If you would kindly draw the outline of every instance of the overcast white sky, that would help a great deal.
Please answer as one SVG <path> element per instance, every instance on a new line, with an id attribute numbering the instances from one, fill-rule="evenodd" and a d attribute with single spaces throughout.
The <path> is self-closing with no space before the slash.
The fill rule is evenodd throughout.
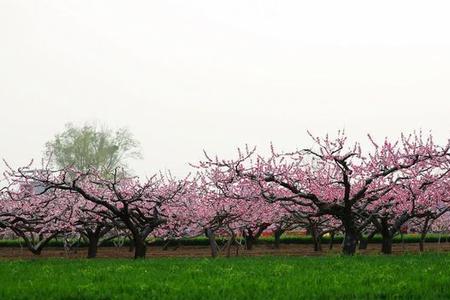
<path id="1" fill-rule="evenodd" d="M 311 144 L 306 132 L 307 128 L 318 135 L 344 128 L 355 139 L 363 139 L 368 131 L 380 139 L 416 129 L 432 130 L 437 139 L 443 141 L 450 137 L 450 1 L 343 1 L 279 1 L 251 0 L 158 1 L 68 0 L 40 1 L 0 0 L 0 155 L 16 166 L 41 157 L 44 144 L 69 121 L 78 124 L 95 121 L 113 127 L 128 127 L 141 142 L 144 159 L 131 165 L 139 175 L 148 175 L 160 169 L 170 169 L 176 174 L 183 175 L 190 169 L 187 162 L 195 162 L 202 158 L 202 149 L 228 156 L 233 154 L 236 147 L 247 143 L 265 148 L 271 140 L 280 148 L 288 150 Z"/>

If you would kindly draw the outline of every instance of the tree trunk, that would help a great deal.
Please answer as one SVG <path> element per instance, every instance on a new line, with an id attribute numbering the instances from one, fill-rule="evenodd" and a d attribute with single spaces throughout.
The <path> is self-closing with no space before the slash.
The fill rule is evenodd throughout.
<path id="1" fill-rule="evenodd" d="M 88 253 L 87 257 L 88 259 L 95 258 L 97 254 L 98 247 L 100 243 L 100 239 L 107 233 L 111 230 L 111 227 L 107 226 L 99 225 L 93 230 L 90 228 L 85 228 L 83 233 L 82 233 L 88 240 Z"/>
<path id="2" fill-rule="evenodd" d="M 423 229 L 422 227 L 419 243 L 419 251 L 422 252 L 424 251 L 424 248 L 425 238 L 428 231 L 429 226 L 429 222 L 430 218 L 428 217 L 427 217 L 424 224 Z"/>
<path id="3" fill-rule="evenodd" d="M 390 229 L 390 227 L 387 219 L 386 218 L 382 218 L 379 223 L 380 225 L 380 232 L 382 236 L 382 244 L 381 253 L 386 254 L 388 255 L 392 253 L 392 247 L 393 237 L 395 233 L 395 228 Z"/>
<path id="4" fill-rule="evenodd" d="M 253 230 L 248 228 L 243 230 L 243 235 L 245 239 L 246 245 L 246 249 L 248 250 L 252 250 L 253 248 L 253 246 L 257 241 L 261 235 L 264 231 L 270 224 L 260 224 L 257 229 L 254 232 Z"/>
<path id="5" fill-rule="evenodd" d="M 359 249 L 362 250 L 368 249 L 367 248 L 368 244 L 373 238 L 377 232 L 378 231 L 374 230 L 366 237 L 368 238 L 361 238 L 359 245 Z"/>
<path id="6" fill-rule="evenodd" d="M 366 250 L 368 245 L 368 238 L 366 238 L 362 236 L 361 237 L 359 241 L 359 250 Z"/>
<path id="7" fill-rule="evenodd" d="M 252 250 L 253 248 L 254 240 L 252 236 L 247 236 L 245 237 L 246 245 L 246 250 Z"/>
<path id="8" fill-rule="evenodd" d="M 317 252 L 321 252 L 322 250 L 321 241 L 320 237 L 315 241 L 314 246 L 314 251 Z"/>
<path id="9" fill-rule="evenodd" d="M 11 228 L 16 234 L 22 238 L 25 243 L 27 248 L 35 255 L 40 255 L 43 249 L 48 243 L 51 240 L 56 237 L 57 234 L 55 233 L 45 238 L 41 234 L 39 237 L 39 242 L 37 243 L 34 242 L 29 239 L 22 231 L 12 228 Z"/>
<path id="10" fill-rule="evenodd" d="M 208 227 L 205 231 L 205 233 L 209 241 L 211 251 L 211 255 L 214 259 L 215 258 L 218 256 L 218 247 L 215 237 L 214 231 L 209 228 Z"/>
<path id="11" fill-rule="evenodd" d="M 226 256 L 228 259 L 231 255 L 231 247 L 235 241 L 235 236 L 234 232 L 232 232 L 230 238 L 227 242 L 226 249 Z"/>
<path id="12" fill-rule="evenodd" d="M 386 235 L 382 235 L 382 247 L 381 252 L 384 254 L 388 254 L 386 255 L 392 254 L 392 249 L 393 239 L 391 235 L 387 234 Z"/>
<path id="13" fill-rule="evenodd" d="M 30 248 L 30 251 L 35 255 L 40 256 L 42 251 L 42 248 L 40 247 L 36 248 Z"/>
<path id="14" fill-rule="evenodd" d="M 422 235 L 419 241 L 419 251 L 422 252 L 424 251 L 424 238 L 422 238 Z"/>
<path id="15" fill-rule="evenodd" d="M 334 241 L 335 233 L 333 232 L 330 233 L 329 249 L 330 250 L 332 250 Z"/>
<path id="16" fill-rule="evenodd" d="M 357 241 L 358 241 L 358 237 L 357 233 L 352 230 L 346 230 L 344 239 L 342 251 L 344 255 L 354 255 L 356 251 Z"/>
<path id="17" fill-rule="evenodd" d="M 355 254 L 359 236 L 360 236 L 360 232 L 357 230 L 357 226 L 355 223 L 355 216 L 351 213 L 350 208 L 346 207 L 344 214 L 340 218 L 343 225 L 344 231 L 344 237 L 342 245 L 342 254 L 351 256 Z"/>
<path id="18" fill-rule="evenodd" d="M 99 237 L 95 236 L 91 235 L 93 236 L 88 236 L 88 253 L 87 257 L 88 259 L 95 258 L 97 254 L 98 247 Z"/>
<path id="19" fill-rule="evenodd" d="M 311 234 L 314 246 L 314 250 L 315 252 L 322 251 L 321 242 L 321 237 L 319 233 L 314 229 L 316 228 L 311 228 Z"/>
<path id="20" fill-rule="evenodd" d="M 137 259 L 144 259 L 146 254 L 146 245 L 145 240 L 144 240 L 140 238 L 139 239 L 135 239 L 134 243 L 135 247 L 134 258 Z"/>
<path id="21" fill-rule="evenodd" d="M 135 244 L 134 240 L 130 238 L 129 243 L 128 250 L 129 252 L 133 252 L 135 249 L 134 243 Z"/>
<path id="22" fill-rule="evenodd" d="M 243 236 L 245 240 L 245 249 L 247 250 L 251 250 L 253 249 L 254 239 L 253 231 L 250 229 L 244 229 L 243 232 Z"/>
<path id="23" fill-rule="evenodd" d="M 283 231 L 279 229 L 276 229 L 274 232 L 274 248 L 279 249 L 280 246 L 281 236 L 283 233 Z"/>

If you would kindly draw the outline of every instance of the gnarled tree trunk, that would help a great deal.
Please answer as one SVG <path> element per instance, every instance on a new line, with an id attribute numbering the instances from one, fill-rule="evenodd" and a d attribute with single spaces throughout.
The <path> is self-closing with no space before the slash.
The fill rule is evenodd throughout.
<path id="1" fill-rule="evenodd" d="M 262 224 L 257 228 L 256 232 L 249 228 L 243 230 L 243 236 L 245 240 L 246 248 L 248 250 L 252 250 L 253 248 L 253 246 L 259 238 L 263 232 L 269 225 L 270 224 Z"/>
<path id="2" fill-rule="evenodd" d="M 394 229 L 390 230 L 388 222 L 386 219 L 382 219 L 380 225 L 381 223 L 381 228 L 380 232 L 382 236 L 382 245 L 381 252 L 384 254 L 388 254 L 386 255 L 392 254 L 392 247 L 393 241 Z"/>
<path id="3" fill-rule="evenodd" d="M 382 247 L 381 252 L 384 254 L 392 254 L 393 237 L 389 234 L 387 235 L 382 235 Z"/>
<path id="4" fill-rule="evenodd" d="M 426 235 L 428 232 L 430 225 L 430 219 L 431 219 L 428 215 L 425 220 L 425 222 L 421 230 L 419 244 L 419 251 L 422 252 L 424 251 L 424 246 Z"/>
<path id="5" fill-rule="evenodd" d="M 209 241 L 211 252 L 211 257 L 216 258 L 218 255 L 219 248 L 215 239 L 215 235 L 214 231 L 210 228 L 207 228 L 205 231 L 205 235 L 206 235 Z"/>
<path id="6" fill-rule="evenodd" d="M 315 252 L 322 251 L 321 240 L 321 236 L 315 224 L 311 224 L 310 227 L 310 232 L 312 239 L 314 247 L 314 250 Z"/>
<path id="7" fill-rule="evenodd" d="M 365 238 L 361 235 L 361 238 L 359 242 L 359 248 L 360 250 L 364 250 L 367 249 L 368 244 L 373 238 L 377 232 L 378 231 L 374 230 Z"/>
<path id="8" fill-rule="evenodd" d="M 356 253 L 356 249 L 360 233 L 358 232 L 356 228 L 357 228 L 354 222 L 353 217 L 350 212 L 347 212 L 345 216 L 341 220 L 343 224 L 344 232 L 345 234 L 342 246 L 342 253 L 345 255 L 353 255 Z"/>
<path id="9" fill-rule="evenodd" d="M 348 231 L 346 230 L 344 239 L 342 251 L 344 255 L 354 255 L 356 251 L 356 248 L 358 240 L 358 235 L 353 231 Z"/>
<path id="10" fill-rule="evenodd" d="M 92 259 L 90 258 L 95 258 L 97 255 L 98 245 L 99 241 L 99 237 L 97 236 L 90 236 L 92 237 L 88 237 L 88 253 L 87 258 Z"/>
<path id="11" fill-rule="evenodd" d="M 135 239 L 135 247 L 134 258 L 137 259 L 141 259 L 145 258 L 146 254 L 146 244 L 145 239 Z"/>
<path id="12" fill-rule="evenodd" d="M 279 249 L 280 245 L 281 237 L 284 232 L 284 230 L 280 229 L 276 229 L 274 232 L 274 248 Z"/>
<path id="13" fill-rule="evenodd" d="M 334 249 L 333 248 L 333 245 L 335 236 L 335 232 L 334 231 L 330 233 L 329 249 L 330 250 Z"/>
<path id="14" fill-rule="evenodd" d="M 97 225 L 96 225 L 94 231 L 93 229 L 89 227 L 85 227 L 82 232 L 82 236 L 83 235 L 87 238 L 88 242 L 88 251 L 87 258 L 91 259 L 96 257 L 101 238 L 105 236 L 112 228 L 112 227 L 107 225 L 101 224 Z"/>

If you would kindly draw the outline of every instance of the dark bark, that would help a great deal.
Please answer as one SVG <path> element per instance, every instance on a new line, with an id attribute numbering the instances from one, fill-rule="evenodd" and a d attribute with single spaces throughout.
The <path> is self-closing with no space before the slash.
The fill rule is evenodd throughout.
<path id="1" fill-rule="evenodd" d="M 139 230 L 138 228 L 129 226 L 134 230 L 131 230 L 131 234 L 133 238 L 134 252 L 134 258 L 137 259 L 144 259 L 146 255 L 147 246 L 146 243 L 146 238 L 148 235 L 153 229 L 152 227 L 148 227 L 143 230 Z"/>
<path id="2" fill-rule="evenodd" d="M 386 255 L 392 254 L 392 251 L 393 239 L 392 235 L 388 234 L 386 235 L 382 235 L 382 247 L 381 252 L 384 254 L 388 254 Z"/>
<path id="3" fill-rule="evenodd" d="M 364 250 L 367 249 L 368 244 L 373 238 L 378 231 L 376 230 L 372 230 L 374 231 L 370 232 L 368 236 L 366 237 L 361 236 L 361 238 L 359 242 L 359 248 L 360 250 Z"/>
<path id="4" fill-rule="evenodd" d="M 34 248 L 32 247 L 28 249 L 35 255 L 39 256 L 41 254 L 43 247 Z"/>
<path id="5" fill-rule="evenodd" d="M 332 250 L 334 241 L 335 233 L 333 232 L 330 233 L 329 249 L 330 250 Z"/>
<path id="6" fill-rule="evenodd" d="M 358 234 L 354 231 L 351 229 L 349 229 L 345 231 L 345 235 L 343 245 L 342 251 L 344 255 L 354 255 L 356 251 L 356 248 L 358 240 Z"/>
<path id="7" fill-rule="evenodd" d="M 96 231 L 91 231 L 93 230 L 88 229 L 85 234 L 88 240 L 88 251 L 87 258 L 92 259 L 90 258 L 95 258 L 97 254 L 97 252 L 100 236 L 100 232 Z"/>
<path id="8" fill-rule="evenodd" d="M 90 258 L 95 258 L 97 255 L 98 247 L 100 243 L 101 238 L 111 230 L 110 226 L 101 225 L 97 225 L 93 231 L 90 227 L 86 228 L 82 234 L 87 238 L 88 242 L 88 253 L 87 258 L 92 259 Z"/>
<path id="9" fill-rule="evenodd" d="M 430 217 L 426 217 L 425 222 L 421 230 L 420 238 L 419 243 L 419 251 L 422 252 L 424 251 L 424 248 L 425 238 L 429 228 Z"/>
<path id="10" fill-rule="evenodd" d="M 359 242 L 359 250 L 363 250 L 367 249 L 368 243 L 368 239 L 366 237 L 362 236 L 361 235 Z"/>
<path id="11" fill-rule="evenodd" d="M 23 239 L 27 248 L 35 255 L 40 255 L 43 249 L 50 241 L 51 240 L 56 237 L 57 233 L 55 233 L 49 236 L 45 237 L 43 235 L 39 235 L 38 240 L 39 241 L 35 241 L 33 237 L 31 239 L 27 237 L 25 233 L 22 231 L 15 228 L 11 228 L 13 231 L 15 233 Z"/>
<path id="12" fill-rule="evenodd" d="M 310 233 L 313 241 L 314 249 L 315 252 L 322 251 L 321 242 L 321 236 L 318 231 L 315 225 L 311 225 L 310 228 Z"/>
<path id="13" fill-rule="evenodd" d="M 135 247 L 134 258 L 137 259 L 144 259 L 146 255 L 146 245 L 145 240 L 141 239 L 135 239 Z"/>
<path id="14" fill-rule="evenodd" d="M 231 255 L 231 247 L 235 241 L 235 236 L 234 232 L 231 232 L 231 236 L 229 240 L 227 241 L 226 250 L 226 257 L 228 257 L 228 259 Z"/>
<path id="15" fill-rule="evenodd" d="M 243 235 L 245 242 L 245 249 L 247 250 L 251 250 L 253 249 L 253 245 L 255 240 L 253 233 L 254 232 L 250 229 L 244 229 L 243 231 Z"/>
<path id="16" fill-rule="evenodd" d="M 134 241 L 132 237 L 130 237 L 129 242 L 128 251 L 130 252 L 134 252 L 135 247 L 134 246 Z"/>
<path id="17" fill-rule="evenodd" d="M 215 235 L 213 230 L 209 228 L 208 227 L 205 231 L 205 235 L 206 235 L 209 241 L 211 251 L 211 255 L 214 259 L 215 258 L 218 256 L 218 247 L 217 243 L 215 239 Z"/>
<path id="18" fill-rule="evenodd" d="M 424 251 L 424 238 L 421 237 L 419 241 L 419 251 L 422 252 Z"/>
<path id="19" fill-rule="evenodd" d="M 356 229 L 357 227 L 355 223 L 355 217 L 351 213 L 347 207 L 345 213 L 341 218 L 340 218 L 343 224 L 344 232 L 344 239 L 342 245 L 342 253 L 345 255 L 355 255 L 357 246 L 359 236 L 361 232 Z"/>
<path id="20" fill-rule="evenodd" d="M 381 224 L 381 228 L 380 232 L 382 236 L 382 245 L 381 252 L 388 255 L 392 253 L 392 245 L 393 237 L 395 233 L 395 228 L 390 229 L 387 219 L 382 219 L 380 223 Z"/>
<path id="21" fill-rule="evenodd" d="M 141 259 L 145 258 L 146 254 L 147 245 L 146 244 L 146 239 L 151 232 L 156 228 L 156 225 L 152 223 L 145 226 L 135 226 L 129 219 L 123 218 L 122 220 L 128 228 L 130 230 L 133 242 L 134 248 L 134 259 Z"/>
<path id="22" fill-rule="evenodd" d="M 94 181 L 104 182 L 103 187 L 113 194 L 111 202 L 102 197 L 98 197 L 88 191 L 77 185 L 78 181 L 91 175 L 90 171 L 84 174 L 78 174 L 76 179 L 72 180 L 70 184 L 66 182 L 54 182 L 50 180 L 36 180 L 46 185 L 46 190 L 52 189 L 56 189 L 75 192 L 79 194 L 87 200 L 93 203 L 101 206 L 107 209 L 109 214 L 115 219 L 120 220 L 133 237 L 135 249 L 134 258 L 144 258 L 146 253 L 146 238 L 153 230 L 166 221 L 159 212 L 159 208 L 163 202 L 173 198 L 177 193 L 181 191 L 183 185 L 180 183 L 174 193 L 169 196 L 154 195 L 157 200 L 154 207 L 151 212 L 146 210 L 141 210 L 135 201 L 145 201 L 143 196 L 152 189 L 153 185 L 149 183 L 142 186 L 135 191 L 132 195 L 124 196 L 117 187 L 122 179 L 117 177 L 117 168 L 114 172 L 113 180 L 106 180 L 100 177 Z M 27 177 L 24 173 L 20 173 L 21 176 L 35 180 L 36 178 Z M 130 203 L 135 203 L 131 208 Z"/>
<path id="23" fill-rule="evenodd" d="M 320 235 L 314 242 L 314 251 L 317 252 L 321 252 L 322 250 L 321 239 Z"/>
<path id="24" fill-rule="evenodd" d="M 98 244 L 99 240 L 97 237 L 93 237 L 88 239 L 89 244 L 88 245 L 88 253 L 87 258 L 92 259 L 90 258 L 94 258 L 97 256 Z"/>
<path id="25" fill-rule="evenodd" d="M 274 248 L 279 249 L 280 245 L 281 237 L 284 232 L 284 230 L 280 229 L 276 229 L 274 232 Z"/>
<path id="26" fill-rule="evenodd" d="M 402 231 L 400 234 L 401 239 L 402 251 L 405 251 L 405 248 L 404 235 Z"/>
<path id="27" fill-rule="evenodd" d="M 252 250 L 253 248 L 254 242 L 255 240 L 253 236 L 247 236 L 249 235 L 245 236 L 245 240 L 246 250 Z"/>
<path id="28" fill-rule="evenodd" d="M 270 224 L 262 224 L 257 228 L 256 232 L 249 228 L 243 230 L 243 236 L 245 240 L 246 248 L 248 250 L 252 250 L 253 248 L 253 246 L 259 238 L 263 232 Z"/>

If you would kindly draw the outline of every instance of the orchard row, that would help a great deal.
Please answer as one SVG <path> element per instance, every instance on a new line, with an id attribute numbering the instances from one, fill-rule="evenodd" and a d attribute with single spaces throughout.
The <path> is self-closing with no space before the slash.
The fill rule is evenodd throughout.
<path id="1" fill-rule="evenodd" d="M 145 180 L 128 176 L 119 170 L 106 175 L 93 170 L 82 172 L 70 167 L 55 171 L 47 166 L 36 169 L 31 165 L 15 169 L 10 166 L 4 177 L 9 185 L 2 190 L 0 197 L 0 230 L 3 235 L 13 234 L 22 239 L 33 253 L 39 254 L 48 241 L 58 236 L 82 235 L 89 243 L 89 257 L 95 257 L 100 241 L 121 236 L 129 236 L 133 241 L 136 259 L 146 255 L 146 240 L 150 237 L 169 239 L 187 238 L 207 235 L 213 257 L 220 251 L 215 238 L 219 236 L 227 238 L 227 250 L 239 238 L 244 238 L 248 250 L 264 231 L 272 231 L 276 240 L 287 230 L 303 228 L 312 235 L 316 250 L 320 250 L 320 238 L 326 234 L 344 234 L 343 254 L 351 255 L 355 253 L 358 243 L 363 243 L 365 237 L 380 234 L 382 238 L 382 253 L 391 254 L 393 237 L 406 228 L 425 234 L 431 231 L 447 231 L 450 225 L 450 144 L 436 145 L 432 137 L 419 134 L 403 135 L 397 140 L 385 140 L 378 144 L 369 136 L 370 148 L 363 151 L 358 143 L 350 144 L 345 133 L 339 133 L 335 138 L 312 136 L 314 146 L 289 152 L 278 152 L 272 146 L 270 155 L 259 154 L 256 149 L 242 148 L 232 160 L 205 155 L 205 159 L 193 166 L 193 173 L 182 180 L 161 173 Z"/>

